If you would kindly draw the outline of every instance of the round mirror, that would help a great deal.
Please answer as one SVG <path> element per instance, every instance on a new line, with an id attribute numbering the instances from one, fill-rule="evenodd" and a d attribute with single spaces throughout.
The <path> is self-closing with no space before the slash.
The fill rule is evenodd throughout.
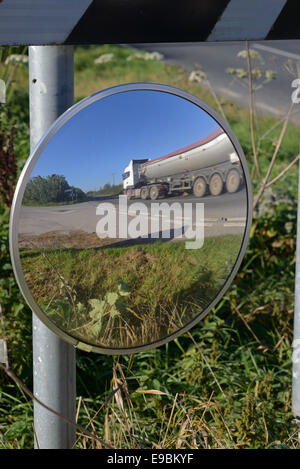
<path id="1" fill-rule="evenodd" d="M 79 348 L 111 354 L 129 353 L 156 347 L 174 338 L 196 324 L 223 295 L 235 275 L 244 254 L 251 224 L 251 186 L 246 162 L 241 148 L 228 126 L 217 113 L 197 98 L 183 91 L 162 85 L 139 83 L 119 86 L 94 94 L 72 107 L 55 122 L 31 155 L 21 175 L 15 195 L 11 218 L 11 250 L 15 273 L 24 297 L 32 309 L 50 329 Z"/>

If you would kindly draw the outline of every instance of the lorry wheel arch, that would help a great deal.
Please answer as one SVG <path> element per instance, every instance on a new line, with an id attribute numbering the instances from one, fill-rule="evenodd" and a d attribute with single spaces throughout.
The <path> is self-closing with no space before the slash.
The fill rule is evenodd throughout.
<path id="1" fill-rule="evenodd" d="M 220 173 L 218 172 L 214 172 L 211 177 L 209 183 L 209 188 L 211 195 L 216 196 L 220 195 L 223 191 L 224 186 L 224 182 L 222 177 Z"/>

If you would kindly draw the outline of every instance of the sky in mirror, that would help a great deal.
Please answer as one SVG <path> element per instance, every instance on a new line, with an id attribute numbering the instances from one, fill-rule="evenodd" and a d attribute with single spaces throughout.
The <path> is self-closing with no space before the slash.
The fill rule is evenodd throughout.
<path id="1" fill-rule="evenodd" d="M 199 107 L 184 99 L 165 92 L 140 90 L 119 93 L 102 99 L 88 106 L 70 119 L 52 138 L 42 153 L 34 168 L 31 177 L 38 176 L 44 177 L 53 174 L 64 175 L 70 186 L 81 188 L 85 192 L 95 190 L 107 183 L 121 184 L 122 180 L 122 174 L 124 169 L 132 159 L 147 158 L 153 159 L 167 154 L 192 143 L 204 137 L 220 127 L 218 123 Z"/>

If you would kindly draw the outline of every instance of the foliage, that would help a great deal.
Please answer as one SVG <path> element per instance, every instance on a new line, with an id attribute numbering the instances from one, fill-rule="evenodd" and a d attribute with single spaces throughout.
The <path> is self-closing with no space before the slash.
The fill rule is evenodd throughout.
<path id="1" fill-rule="evenodd" d="M 101 337 L 106 337 L 107 333 L 111 333 L 116 328 L 120 327 L 117 323 L 121 321 L 121 314 L 125 312 L 127 308 L 125 297 L 131 294 L 127 285 L 120 281 L 117 283 L 118 291 L 116 292 L 107 292 L 102 300 L 96 299 L 90 299 L 89 303 L 92 308 L 88 314 L 93 321 L 91 328 L 91 332 L 97 337 L 99 337 L 100 332 L 103 331 L 103 336 L 101 333 Z M 106 323 L 104 329 L 103 325 L 104 320 Z"/>
<path id="2" fill-rule="evenodd" d="M 14 145 L 14 139 L 16 131 L 15 126 L 9 123 L 7 113 L 1 109 L 1 103 L 0 105 L 0 166 L 1 170 L 0 175 L 0 197 L 4 205 L 10 207 L 12 203 L 14 191 L 14 187 L 16 183 L 17 173 L 17 168 L 16 155 Z"/>
<path id="3" fill-rule="evenodd" d="M 109 196 L 122 194 L 123 190 L 123 184 L 113 185 L 115 184 L 111 185 L 110 183 L 105 183 L 102 188 L 101 186 L 98 191 L 91 191 L 87 192 L 87 196 L 93 197 L 102 196 Z"/>
<path id="4" fill-rule="evenodd" d="M 72 200 L 82 201 L 86 199 L 86 195 L 81 189 L 72 187 L 68 183 L 64 176 L 55 174 L 46 177 L 36 176 L 29 180 L 27 184 L 23 199 L 24 205 L 32 205 L 30 204 L 39 205 L 64 202 Z"/>
<path id="5" fill-rule="evenodd" d="M 11 47 L 0 46 L 0 78 L 5 85 L 5 98 L 4 102 L 8 102 L 11 103 L 13 94 L 15 90 L 16 76 L 20 75 L 24 76 L 28 70 L 27 67 L 28 60 L 27 51 L 27 46 Z"/>
<path id="6" fill-rule="evenodd" d="M 30 321 L 31 315 L 30 310 L 25 304 L 14 277 L 9 252 L 8 231 L 9 233 L 9 212 L 7 208 L 0 206 L 0 270 L 1 274 L 0 279 L 0 301 L 5 319 L 6 318 L 8 326 L 7 331 L 8 338 L 10 345 L 10 354 L 11 364 L 17 373 L 21 373 L 25 378 L 31 375 L 31 353 L 30 349 L 31 335 L 31 325 Z"/>

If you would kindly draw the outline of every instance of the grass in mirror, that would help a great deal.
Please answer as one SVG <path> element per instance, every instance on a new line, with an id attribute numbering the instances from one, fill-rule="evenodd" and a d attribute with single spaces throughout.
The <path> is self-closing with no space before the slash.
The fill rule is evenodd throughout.
<path id="1" fill-rule="evenodd" d="M 243 263 L 230 289 L 214 311 L 187 334 L 160 348 L 132 356 L 115 357 L 77 352 L 77 421 L 118 449 L 146 447 L 171 449 L 180 448 L 299 448 L 299 434 L 291 411 L 291 346 L 292 340 L 297 178 L 297 167 L 295 166 L 272 186 L 272 191 L 263 196 L 257 208 L 250 241 Z M 209 89 L 188 80 L 189 75 L 182 67 L 166 65 L 163 61 L 145 61 L 140 58 L 127 61 L 126 57 L 135 52 L 116 46 L 75 47 L 75 78 L 76 100 L 106 87 L 132 81 L 158 82 L 179 87 L 201 98 L 217 110 L 217 105 Z M 8 249 L 8 210 L 2 203 L 0 213 L 0 301 L 5 319 L 11 368 L 32 389 L 31 348 L 31 312 L 23 300 L 13 276 Z M 1 372 L 0 379 L 0 448 L 29 448 L 33 446 L 32 401 Z M 27 64 L 22 64 L 14 76 L 7 105 L 1 107 L 1 114 L 8 108 L 16 126 L 15 145 L 19 172 L 29 153 Z M 241 108 L 236 102 L 220 97 L 219 99 L 227 119 L 243 148 L 252 172 L 254 192 L 259 189 L 259 181 L 256 177 L 249 127 L 249 110 Z M 280 134 L 280 119 L 257 114 L 255 121 L 257 125 L 260 161 L 260 170 L 265 174 Z M 299 129 L 289 122 L 272 171 L 275 178 L 298 153 Z M 78 433 L 76 448 L 100 448 L 101 444 Z M 106 53 L 115 53 L 114 60 L 94 65 L 94 60 Z M 3 78 L 4 63 L 0 67 L 0 78 Z M 116 286 L 107 293 L 118 291 Z M 290 76 L 286 77 L 290 87 Z"/>
<path id="2" fill-rule="evenodd" d="M 203 248 L 189 251 L 185 249 L 185 242 L 178 241 L 165 243 L 161 241 L 128 247 L 109 247 L 94 249 L 24 250 L 20 252 L 22 267 L 27 284 L 42 309 L 55 325 L 74 337 L 94 345 L 111 348 L 123 348 L 144 345 L 164 338 L 175 332 L 199 315 L 214 299 L 225 282 L 235 263 L 242 241 L 242 235 L 227 235 L 205 239 Z"/>

